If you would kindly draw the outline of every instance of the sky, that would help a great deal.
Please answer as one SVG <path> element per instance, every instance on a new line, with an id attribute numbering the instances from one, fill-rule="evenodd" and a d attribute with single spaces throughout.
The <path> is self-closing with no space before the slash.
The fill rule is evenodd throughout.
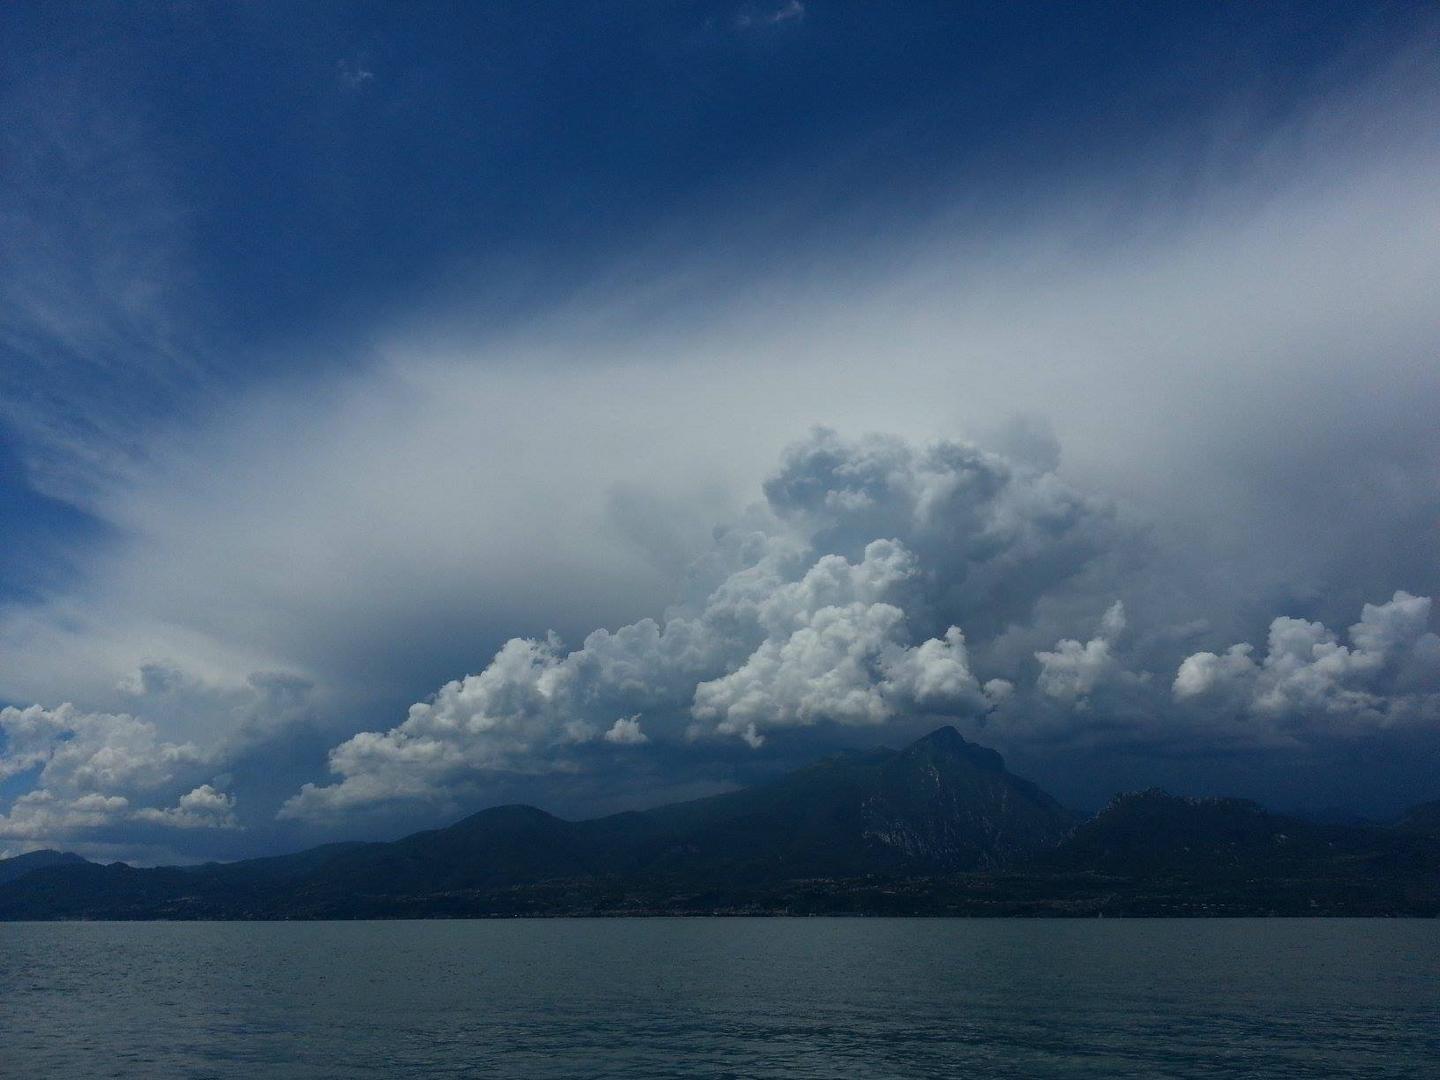
<path id="1" fill-rule="evenodd" d="M 1282 810 L 1386 817 L 1440 789 L 1440 186 L 1440 17 L 1424 3 L 1015 4 L 637 1 L 629 3 L 18 3 L 0 10 L 0 856 L 48 846 L 143 864 L 241 858 L 339 839 L 393 837 L 509 801 L 580 817 L 731 790 L 842 749 L 896 745 L 948 723 L 1081 811 L 1136 787 L 1245 796 Z"/>

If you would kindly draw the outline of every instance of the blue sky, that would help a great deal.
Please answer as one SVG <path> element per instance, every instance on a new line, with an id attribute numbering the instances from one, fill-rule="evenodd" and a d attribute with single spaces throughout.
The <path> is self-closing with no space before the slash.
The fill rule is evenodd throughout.
<path id="1" fill-rule="evenodd" d="M 752 4 L 11 4 L 0 27 L 0 703 L 0 851 L 51 845 L 152 862 L 256 853 L 339 836 L 387 835 L 517 797 L 575 815 L 725 789 L 834 748 L 895 741 L 951 721 L 1078 806 L 1148 783 L 1379 814 L 1439 793 L 1440 653 L 1427 600 L 1440 589 L 1435 285 L 1436 20 L 1418 4 L 868 4 L 778 1 Z"/>

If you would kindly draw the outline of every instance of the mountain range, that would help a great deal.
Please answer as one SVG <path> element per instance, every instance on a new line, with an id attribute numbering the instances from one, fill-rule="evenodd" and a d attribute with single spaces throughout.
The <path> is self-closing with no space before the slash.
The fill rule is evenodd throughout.
<path id="1" fill-rule="evenodd" d="M 1001 757 L 945 726 L 903 749 L 842 753 L 769 783 L 709 798 L 582 821 L 566 821 L 529 805 L 500 806 L 393 842 L 332 844 L 289 855 L 222 864 L 145 869 L 88 862 L 75 855 L 44 850 L 0 862 L 0 919 L 273 919 L 662 914 L 1153 915 L 1440 915 L 1440 803 L 1425 804 L 1394 825 L 1320 824 L 1271 813 L 1240 799 L 1186 799 L 1155 790 L 1120 796 L 1088 820 L 1007 770 Z"/>

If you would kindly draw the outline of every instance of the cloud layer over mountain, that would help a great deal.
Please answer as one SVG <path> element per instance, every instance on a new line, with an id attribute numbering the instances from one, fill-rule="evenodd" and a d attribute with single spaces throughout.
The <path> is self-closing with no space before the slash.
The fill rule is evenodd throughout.
<path id="1" fill-rule="evenodd" d="M 958 616 L 982 611 L 989 626 L 1008 612 L 1024 621 L 1043 592 L 1063 585 L 1114 543 L 1114 517 L 1106 507 L 1081 497 L 1053 476 L 958 443 L 938 443 L 923 450 L 891 437 L 848 440 L 821 429 L 787 450 L 781 468 L 765 484 L 766 506 L 751 513 L 751 524 L 718 530 L 713 547 L 697 560 L 686 583 L 693 599 L 654 619 L 589 634 L 580 648 L 567 653 L 557 639 L 511 639 L 482 672 L 445 685 L 432 700 L 414 704 L 403 724 L 385 733 L 361 733 L 332 751 L 331 766 L 344 779 L 334 786 L 309 785 L 283 812 L 300 816 L 383 799 L 443 795 L 446 781 L 482 770 L 561 771 L 580 767 L 573 750 L 628 722 L 654 745 L 679 738 L 738 737 L 758 749 L 771 729 L 822 724 L 876 727 L 904 715 L 982 716 L 1010 693 L 1008 681 L 976 679 Z"/>
<path id="2" fill-rule="evenodd" d="M 600 744 L 606 742 L 658 753 L 677 742 L 732 737 L 758 750 L 775 730 L 818 725 L 879 728 L 900 719 L 960 720 L 1003 744 L 1060 737 L 1113 744 L 1177 738 L 1199 746 L 1217 737 L 1260 745 L 1276 740 L 1319 740 L 1402 723 L 1440 724 L 1440 638 L 1427 628 L 1431 601 L 1400 592 L 1385 605 L 1366 605 L 1347 648 L 1323 624 L 1282 616 L 1272 622 L 1268 653 L 1258 665 L 1248 645 L 1172 657 L 1163 669 L 1131 670 L 1123 601 L 1108 605 L 1087 642 L 1065 637 L 1033 654 L 1034 664 L 976 672 L 964 627 L 967 611 L 980 615 L 982 655 L 1000 632 L 1035 632 L 1049 621 L 1038 607 L 1106 586 L 1114 593 L 1135 592 L 1146 580 L 1106 558 L 1130 540 L 1108 505 L 1080 496 L 1053 475 L 959 443 L 943 442 L 921 449 L 887 436 L 846 440 L 821 429 L 786 451 L 781 468 L 765 484 L 766 506 L 751 513 L 751 527 L 718 530 L 713 548 L 698 560 L 688 583 L 699 601 L 676 606 L 666 617 L 593 632 L 572 652 L 557 639 L 510 639 L 482 672 L 448 683 L 389 731 L 359 733 L 330 752 L 336 784 L 309 784 L 280 811 L 289 817 L 322 816 L 391 800 L 441 800 L 488 772 L 624 771 Z"/>
<path id="3" fill-rule="evenodd" d="M 971 16 L 923 4 L 886 12 L 820 3 L 759 8 L 489 5 L 434 25 L 388 9 L 248 7 L 232 18 L 181 5 L 4 11 L 0 268 L 0 854 L 45 845 L 148 860 L 263 854 L 322 839 L 390 834 L 499 801 L 530 801 L 569 815 L 636 806 L 740 785 L 839 748 L 901 741 L 947 719 L 1081 808 L 1149 783 L 1379 813 L 1437 794 L 1435 595 L 1440 595 L 1440 385 L 1437 23 L 1381 4 L 1054 9 L 1044 36 L 1023 6 Z"/>

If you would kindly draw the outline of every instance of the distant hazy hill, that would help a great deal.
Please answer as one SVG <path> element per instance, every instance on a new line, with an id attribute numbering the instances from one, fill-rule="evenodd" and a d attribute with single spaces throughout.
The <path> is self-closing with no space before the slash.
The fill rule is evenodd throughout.
<path id="1" fill-rule="evenodd" d="M 288 856 L 192 868 L 137 869 L 84 863 L 39 867 L 0 887 L 0 918 L 291 918 L 734 912 L 974 914 L 1168 914 L 1321 913 L 1431 914 L 1440 912 L 1440 841 L 1426 829 L 1320 825 L 1274 815 L 1242 800 L 1187 800 L 1154 791 L 1121 797 L 1084 823 L 1035 786 L 1007 772 L 999 755 L 944 727 L 904 749 L 841 754 L 764 785 L 697 801 L 572 823 L 529 806 L 493 807 L 450 826 L 387 843 L 332 845 Z"/>
<path id="2" fill-rule="evenodd" d="M 1392 826 L 1320 824 L 1267 812 L 1254 802 L 1238 799 L 1186 799 L 1153 790 L 1117 797 L 1103 812 L 1079 827 L 1063 845 L 1033 861 L 1035 867 L 1113 880 L 1128 897 L 1129 910 L 1230 914 L 1260 913 L 1440 914 L 1440 845 L 1435 838 Z"/>
<path id="3" fill-rule="evenodd" d="M 78 855 L 51 850 L 38 850 L 8 859 L 0 859 L 0 884 L 11 882 L 34 870 L 45 867 L 83 864 L 87 861 Z"/>

